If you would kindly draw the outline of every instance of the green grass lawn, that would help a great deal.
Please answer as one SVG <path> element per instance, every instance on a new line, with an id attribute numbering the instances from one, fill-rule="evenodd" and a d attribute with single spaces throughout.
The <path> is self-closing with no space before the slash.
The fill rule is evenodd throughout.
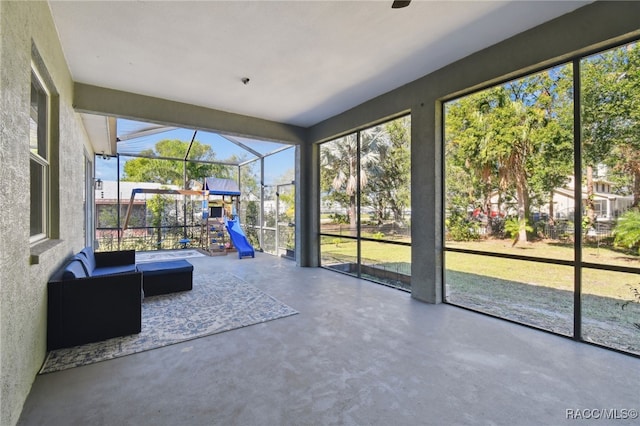
<path id="1" fill-rule="evenodd" d="M 445 262 L 446 270 L 467 273 L 526 284 L 541 286 L 563 290 L 574 291 L 573 268 L 567 266 L 555 265 L 451 252 L 445 252 Z M 451 243 L 447 242 L 447 246 L 482 251 L 566 260 L 573 260 L 574 251 L 572 246 L 548 242 L 539 242 L 516 245 L 512 248 L 510 240 L 489 240 L 478 242 Z M 629 300 L 633 296 L 631 288 L 640 287 L 640 277 L 634 274 L 605 271 L 584 268 L 582 279 L 583 293 L 625 300 Z M 361 241 L 362 258 L 382 264 L 405 262 L 411 264 L 411 247 L 367 241 Z M 584 247 L 583 252 L 585 262 L 640 267 L 640 257 L 602 247 Z M 334 237 L 322 237 L 321 253 L 324 259 L 344 259 L 356 257 L 356 241 Z"/>
<path id="2" fill-rule="evenodd" d="M 411 247 L 398 245 L 386 244 L 381 242 L 363 241 L 361 243 L 362 257 L 371 260 L 381 263 L 402 262 L 411 263 Z M 351 256 L 354 257 L 357 255 L 357 244 L 355 240 L 322 236 L 321 251 L 323 258 L 335 257 L 342 258 Z"/>
<path id="3" fill-rule="evenodd" d="M 445 252 L 445 264 L 447 270 L 470 273 L 510 281 L 564 290 L 573 291 L 573 268 L 565 266 L 538 263 L 451 252 Z M 487 241 L 456 243 L 447 242 L 447 246 L 475 250 L 565 260 L 573 260 L 574 254 L 573 246 L 548 242 L 538 242 L 522 244 L 511 247 L 511 242 L 507 240 L 488 240 Z M 640 278 L 635 274 L 622 273 L 583 268 L 582 281 L 583 293 L 626 300 L 633 298 L 632 288 L 640 288 Z M 583 261 L 591 263 L 636 267 L 640 267 L 640 258 L 607 247 L 583 247 Z"/>

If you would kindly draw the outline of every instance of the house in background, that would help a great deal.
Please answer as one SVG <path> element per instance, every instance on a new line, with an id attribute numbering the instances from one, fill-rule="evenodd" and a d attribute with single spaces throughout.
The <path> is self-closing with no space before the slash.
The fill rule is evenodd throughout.
<path id="1" fill-rule="evenodd" d="M 603 178 L 595 178 L 594 183 L 594 208 L 597 222 L 611 224 L 633 205 L 633 195 L 622 195 L 611 193 L 613 183 Z M 564 187 L 558 187 L 553 190 L 553 220 L 574 221 L 574 216 L 575 181 L 572 175 Z M 512 200 L 505 202 L 496 190 L 491 196 L 491 216 L 517 216 L 517 204 Z M 550 208 L 548 203 L 534 209 L 534 222 L 549 217 Z M 586 210 L 587 192 L 586 186 L 582 186 L 582 207 Z"/>
<path id="2" fill-rule="evenodd" d="M 120 205 L 120 216 L 121 222 L 124 221 L 130 202 L 132 210 L 130 221 L 130 227 L 141 227 L 148 226 L 146 222 L 147 208 L 147 201 L 146 197 L 138 196 L 131 201 L 131 197 L 133 190 L 138 188 L 151 189 L 181 189 L 176 186 L 145 182 L 137 182 L 115 181 L 102 181 L 102 188 L 95 190 L 96 237 L 99 239 L 101 232 L 105 232 L 101 228 L 118 228 L 118 215 L 117 206 Z"/>
<path id="3" fill-rule="evenodd" d="M 594 192 L 593 196 L 594 208 L 597 222 L 605 222 L 611 224 L 621 215 L 631 207 L 633 203 L 633 195 L 620 195 L 611 193 L 613 183 L 603 178 L 594 178 Z M 554 213 L 554 219 L 563 220 L 573 220 L 574 208 L 574 197 L 575 181 L 572 176 L 567 185 L 563 188 L 558 188 L 553 191 Z M 582 194 L 582 203 L 583 209 L 586 209 L 587 195 L 587 190 L 584 184 L 581 190 Z M 540 209 L 544 211 L 545 207 Z"/>

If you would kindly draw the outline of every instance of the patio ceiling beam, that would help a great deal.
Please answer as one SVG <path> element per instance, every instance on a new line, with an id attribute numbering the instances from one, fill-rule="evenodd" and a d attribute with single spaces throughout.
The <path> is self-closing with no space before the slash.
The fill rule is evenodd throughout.
<path id="1" fill-rule="evenodd" d="M 74 109 L 78 112 L 115 116 L 132 120 L 151 122 L 218 133 L 232 134 L 240 136 L 265 140 L 276 140 L 294 144 L 300 144 L 307 143 L 308 130 L 302 127 L 219 110 L 143 95 L 76 82 L 74 83 L 73 100 Z"/>

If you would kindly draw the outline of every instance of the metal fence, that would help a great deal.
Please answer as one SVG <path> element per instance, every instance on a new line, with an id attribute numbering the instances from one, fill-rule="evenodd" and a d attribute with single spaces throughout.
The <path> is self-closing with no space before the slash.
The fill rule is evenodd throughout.
<path id="1" fill-rule="evenodd" d="M 411 238 L 411 226 L 392 222 L 379 225 L 360 225 L 361 235 L 366 236 L 376 236 L 376 238 L 383 240 L 397 240 Z M 321 231 L 322 233 L 355 237 L 357 231 L 348 224 L 321 224 Z"/>
<path id="2" fill-rule="evenodd" d="M 194 247 L 205 247 L 206 243 L 206 236 L 203 237 L 202 229 L 202 225 L 189 225 L 185 226 L 141 227 L 129 228 L 123 231 L 117 228 L 96 228 L 97 251 L 111 251 L 133 249 L 140 251 L 149 251 L 167 249 L 174 249 L 183 248 L 187 246 Z M 190 241 L 186 244 L 185 239 Z"/>

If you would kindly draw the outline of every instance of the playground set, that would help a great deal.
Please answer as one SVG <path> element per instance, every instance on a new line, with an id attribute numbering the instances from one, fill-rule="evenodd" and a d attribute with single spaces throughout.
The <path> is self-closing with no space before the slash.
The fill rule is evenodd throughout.
<path id="1" fill-rule="evenodd" d="M 123 231 L 128 228 L 136 195 L 145 194 L 195 196 L 202 198 L 202 219 L 200 235 L 200 248 L 206 251 L 211 255 L 225 255 L 229 252 L 237 252 L 240 259 L 244 257 L 255 257 L 255 250 L 248 240 L 240 225 L 239 210 L 239 198 L 241 193 L 235 180 L 211 177 L 207 177 L 202 184 L 198 182 L 195 189 L 166 189 L 134 188 L 132 192 L 124 222 Z M 192 241 L 185 233 L 184 238 L 178 241 L 183 248 L 191 246 Z"/>

